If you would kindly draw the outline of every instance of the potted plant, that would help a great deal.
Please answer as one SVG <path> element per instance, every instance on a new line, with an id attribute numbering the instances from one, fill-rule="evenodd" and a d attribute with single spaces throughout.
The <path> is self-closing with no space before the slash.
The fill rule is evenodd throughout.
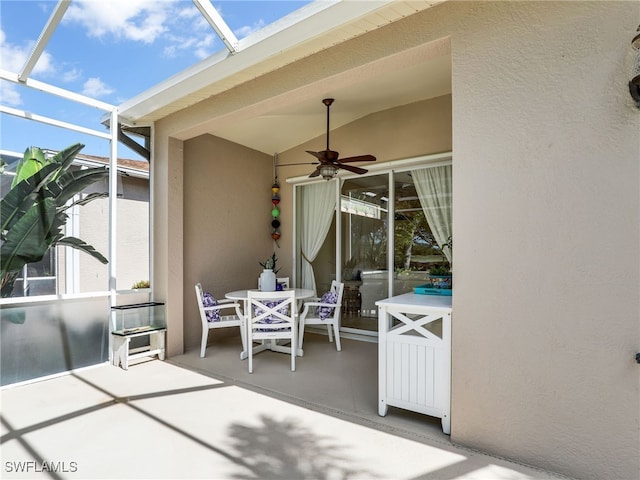
<path id="1" fill-rule="evenodd" d="M 275 252 L 264 262 L 258 262 L 263 267 L 263 271 L 260 276 L 260 290 L 265 291 L 276 291 L 277 284 L 276 277 L 276 273 L 280 270 L 276 268 L 277 258 Z"/>

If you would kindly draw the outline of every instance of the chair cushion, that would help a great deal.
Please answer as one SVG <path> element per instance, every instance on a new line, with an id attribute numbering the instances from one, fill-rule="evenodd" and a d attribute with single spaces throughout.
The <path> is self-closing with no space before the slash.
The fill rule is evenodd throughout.
<path id="1" fill-rule="evenodd" d="M 217 301 L 210 292 L 204 292 L 203 297 L 203 307 L 210 307 L 218 305 Z M 215 322 L 220 321 L 220 314 L 219 310 L 210 310 L 205 312 L 208 322 Z"/>
<path id="2" fill-rule="evenodd" d="M 330 290 L 322 295 L 321 300 L 320 298 L 320 303 L 329 303 L 336 304 L 337 302 L 338 296 L 337 292 Z M 323 320 L 331 316 L 335 308 L 335 307 L 318 306 L 316 313 L 322 321 Z"/>
<path id="3" fill-rule="evenodd" d="M 285 321 L 279 318 L 272 315 L 268 315 L 268 316 L 261 320 L 254 323 L 259 324 L 271 324 L 286 323 Z M 269 308 L 274 308 L 285 300 L 279 300 L 281 301 L 269 302 L 263 302 L 265 306 Z M 276 310 L 285 315 L 289 315 L 289 305 L 286 305 Z M 254 315 L 257 316 L 261 315 L 264 311 L 259 307 L 254 305 L 253 308 Z M 291 329 L 287 327 L 280 329 L 257 329 L 257 331 L 287 331 Z"/>

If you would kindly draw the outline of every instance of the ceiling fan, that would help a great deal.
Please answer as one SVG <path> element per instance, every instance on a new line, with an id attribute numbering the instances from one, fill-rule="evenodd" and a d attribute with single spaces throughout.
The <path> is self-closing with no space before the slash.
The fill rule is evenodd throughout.
<path id="1" fill-rule="evenodd" d="M 375 157 L 371 155 L 362 155 L 339 159 L 339 152 L 331 150 L 329 147 L 330 121 L 330 107 L 335 100 L 332 98 L 327 98 L 322 100 L 323 104 L 327 107 L 327 122 L 326 145 L 326 150 L 317 152 L 307 150 L 306 152 L 314 156 L 319 161 L 315 162 L 303 163 L 308 164 L 318 165 L 314 172 L 309 175 L 309 178 L 320 176 L 327 180 L 332 179 L 336 174 L 338 169 L 343 169 L 358 174 L 364 174 L 368 170 L 352 165 L 347 165 L 348 163 L 370 161 L 376 161 Z M 301 165 L 299 164 L 288 164 L 291 165 Z"/>

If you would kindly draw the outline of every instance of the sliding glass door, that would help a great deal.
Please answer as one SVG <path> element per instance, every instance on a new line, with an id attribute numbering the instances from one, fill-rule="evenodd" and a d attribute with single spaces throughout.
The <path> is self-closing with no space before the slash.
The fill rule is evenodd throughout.
<path id="1" fill-rule="evenodd" d="M 377 308 L 374 302 L 388 297 L 388 268 L 389 204 L 389 173 L 379 175 L 361 177 L 345 180 L 341 189 L 340 201 L 341 233 L 340 241 L 342 256 L 342 280 L 345 284 L 343 303 L 342 327 L 377 332 Z"/>
<path id="2" fill-rule="evenodd" d="M 298 247 L 299 284 L 312 289 L 309 277 L 313 278 L 318 297 L 328 290 L 332 280 L 338 279 L 345 284 L 341 324 L 342 331 L 376 336 L 378 328 L 376 302 L 391 296 L 414 291 L 416 287 L 429 283 L 429 271 L 437 267 L 446 269 L 451 263 L 451 251 L 443 247 L 451 242 L 451 164 L 441 164 L 390 170 L 378 174 L 357 176 L 343 180 L 298 186 L 296 196 Z"/>

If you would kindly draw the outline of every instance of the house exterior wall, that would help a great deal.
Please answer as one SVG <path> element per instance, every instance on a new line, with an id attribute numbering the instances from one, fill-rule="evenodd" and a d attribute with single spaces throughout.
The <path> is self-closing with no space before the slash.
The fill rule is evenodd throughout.
<path id="1" fill-rule="evenodd" d="M 453 310 L 452 441 L 581 479 L 637 479 L 640 466 L 640 376 L 634 356 L 640 347 L 640 268 L 640 144 L 638 140 L 640 112 L 632 107 L 626 84 L 624 57 L 640 20 L 640 5 L 636 2 L 448 2 L 370 33 L 298 64 L 298 75 L 278 78 L 278 71 L 264 78 L 264 91 L 256 79 L 244 105 L 281 93 L 276 87 L 294 88 L 293 81 L 312 84 L 326 57 L 332 58 L 328 73 L 445 38 L 450 39 L 452 66 L 452 129 L 455 257 Z M 159 294 L 170 301 L 169 354 L 182 351 L 183 298 L 192 304 L 191 288 L 183 275 L 182 260 L 187 270 L 203 257 L 202 238 L 186 239 L 182 231 L 182 216 L 192 215 L 182 197 L 181 154 L 174 147 L 189 139 L 186 130 L 220 109 L 230 111 L 241 99 L 241 89 L 185 110 L 158 123 L 154 162 L 161 173 L 157 179 L 155 276 Z M 371 151 L 382 161 L 411 156 L 412 140 L 387 144 L 372 136 L 360 144 L 354 129 L 353 153 L 342 149 L 341 156 Z M 295 166 L 281 171 L 283 239 L 280 252 L 292 251 L 292 192 L 282 179 L 309 171 Z M 263 170 L 237 169 L 224 178 L 217 168 L 208 175 L 222 183 L 240 177 L 247 182 L 271 182 Z M 268 203 L 260 192 L 254 204 L 227 225 L 228 232 L 243 229 L 244 215 Z M 226 271 L 229 284 L 246 285 L 247 270 Z M 267 234 L 255 240 L 253 250 L 270 251 L 272 243 Z M 247 249 L 234 248 L 223 251 L 240 262 Z M 300 155 L 292 150 L 281 155 L 282 164 Z M 195 153 L 211 140 L 198 138 L 193 147 Z M 199 251 L 182 250 L 184 244 L 198 246 Z"/>
<path id="2" fill-rule="evenodd" d="M 454 234 L 455 238 L 452 415 L 454 441 L 581 478 L 637 479 L 640 471 L 640 369 L 633 357 L 640 347 L 639 274 L 640 111 L 631 107 L 623 64 L 630 40 L 640 21 L 640 3 L 607 2 L 526 3 L 490 2 L 466 8 L 456 5 L 463 33 L 452 37 L 454 143 L 453 148 Z"/>
<path id="3" fill-rule="evenodd" d="M 117 246 L 116 273 L 118 290 L 131 289 L 136 282 L 149 279 L 149 179 L 123 176 L 121 180 L 120 196 L 117 200 Z M 79 217 L 80 238 L 96 248 L 103 255 L 108 258 L 109 224 L 109 211 L 108 198 L 94 200 L 86 205 L 79 207 L 78 212 Z M 79 252 L 78 256 L 79 268 L 79 283 L 81 292 L 104 291 L 109 289 L 109 266 L 102 264 L 88 255 Z"/>

